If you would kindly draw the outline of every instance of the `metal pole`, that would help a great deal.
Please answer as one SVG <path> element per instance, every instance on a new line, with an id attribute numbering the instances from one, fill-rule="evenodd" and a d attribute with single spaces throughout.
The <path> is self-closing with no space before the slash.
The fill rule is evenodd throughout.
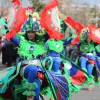
<path id="1" fill-rule="evenodd" d="M 79 0 L 77 0 L 77 20 L 79 20 Z"/>
<path id="2" fill-rule="evenodd" d="M 96 14 L 95 18 L 96 22 L 95 24 L 98 28 L 98 21 L 97 10 L 97 0 L 95 0 L 95 7 L 96 11 L 95 14 Z"/>

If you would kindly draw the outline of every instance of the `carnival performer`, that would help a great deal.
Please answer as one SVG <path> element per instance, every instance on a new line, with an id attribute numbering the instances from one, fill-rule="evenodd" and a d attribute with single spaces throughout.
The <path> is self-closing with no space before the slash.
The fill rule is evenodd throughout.
<path id="1" fill-rule="evenodd" d="M 48 51 L 48 55 L 46 55 L 52 57 L 53 63 L 52 67 L 52 71 L 60 73 L 61 60 L 60 55 L 61 55 L 64 48 L 65 43 L 66 45 L 71 43 L 71 40 L 73 39 L 71 39 L 67 41 L 67 39 L 63 41 L 62 40 L 58 40 L 50 39 L 48 41 L 47 39 L 46 46 L 46 47 Z"/>
<path id="2" fill-rule="evenodd" d="M 56 6 L 58 6 L 58 4 L 59 4 L 57 0 L 53 0 L 50 5 L 48 4 L 44 9 L 42 12 L 40 21 L 43 28 L 45 28 L 45 31 L 46 29 L 48 36 L 49 34 L 49 38 L 46 42 L 46 48 L 48 52 L 47 57 L 49 57 L 53 60 L 51 61 L 52 63 L 52 69 L 51 67 L 52 71 L 53 71 L 57 73 L 61 73 L 60 70 L 61 60 L 60 56 L 64 49 L 64 44 L 66 44 L 66 45 L 70 43 L 71 43 L 71 39 L 67 41 L 67 39 L 63 41 L 62 39 L 64 38 L 64 33 L 61 33 L 65 31 L 63 30 L 65 29 L 61 28 L 61 24 L 62 24 L 64 19 L 60 18 L 59 13 L 59 12 Z M 49 19 L 51 20 L 48 20 Z"/>
<path id="3" fill-rule="evenodd" d="M 46 53 L 46 51 L 45 47 L 42 43 L 42 41 L 38 42 L 40 41 L 36 40 L 36 31 L 37 33 L 36 29 L 35 31 L 36 27 L 28 27 L 26 31 L 25 37 L 22 36 L 17 34 L 15 37 L 11 38 L 11 42 L 12 41 L 19 46 L 18 49 L 18 53 L 21 59 L 22 65 L 21 63 L 20 76 L 25 78 L 29 81 L 27 83 L 27 81 L 23 83 L 25 89 L 27 89 L 22 93 L 25 95 L 27 95 L 27 99 L 29 100 L 33 100 L 34 97 L 34 100 L 39 100 L 39 96 L 41 84 L 42 84 L 41 81 L 43 80 L 44 76 L 44 71 L 41 67 L 41 62 L 39 61 L 43 60 L 42 55 L 42 54 Z M 61 77 L 65 79 L 64 76 L 61 76 Z M 51 73 L 49 73 L 49 74 L 51 78 Z M 21 90 L 22 88 L 23 87 L 19 87 Z M 19 88 L 18 87 L 14 90 L 17 91 L 15 90 Z M 64 97 L 67 98 L 67 95 Z M 54 81 L 53 78 L 52 81 Z M 69 99 L 69 96 L 68 97 Z"/>
<path id="4" fill-rule="evenodd" d="M 89 36 L 89 28 L 84 28 L 86 29 L 83 29 L 81 34 L 80 37 L 80 41 L 78 45 L 80 52 L 80 56 L 79 60 L 80 64 L 80 67 L 84 70 L 89 74 L 89 76 L 93 77 L 92 78 L 91 82 L 89 84 L 88 90 L 91 91 L 93 87 L 93 83 L 94 79 L 93 74 L 92 76 L 94 66 L 95 64 L 95 58 L 94 54 L 95 46 L 98 44 L 92 40 Z"/>
<path id="5" fill-rule="evenodd" d="M 25 25 L 28 27 L 25 27 L 26 32 L 25 37 L 21 36 L 19 37 L 21 38 L 16 37 L 16 36 L 12 38 L 11 37 L 11 41 L 12 41 L 17 45 L 19 46 L 18 51 L 18 53 L 19 55 L 22 60 L 22 64 L 23 68 L 22 66 L 20 73 L 21 76 L 26 78 L 28 81 L 28 83 L 26 85 L 26 89 L 28 89 L 24 92 L 27 96 L 28 94 L 29 96 L 30 92 L 32 97 L 30 98 L 33 100 L 33 96 L 32 95 L 35 94 L 34 96 L 34 100 L 39 100 L 39 94 L 41 83 L 39 79 L 37 77 L 38 72 L 39 72 L 43 71 L 42 74 L 44 71 L 39 67 L 37 66 L 41 66 L 41 62 L 40 61 L 42 54 L 46 53 L 46 51 L 45 46 L 44 48 L 42 41 L 41 43 L 36 40 L 36 32 L 38 32 L 39 28 L 38 30 L 39 24 L 37 27 L 37 22 L 34 22 L 35 24 L 33 25 L 33 22 L 30 23 L 32 23 L 32 26 L 31 26 L 30 25 L 28 22 L 31 20 L 32 21 L 31 19 L 32 17 L 30 16 L 28 20 L 27 19 L 27 23 L 29 24 Z M 38 86 L 34 88 L 33 86 Z M 34 89 L 34 93 L 32 92 Z M 34 27 L 32 27 L 33 26 L 36 26 Z M 30 59 L 32 60 L 27 60 Z M 33 84 L 35 83 L 36 85 Z M 27 98 L 29 98 L 28 96 Z M 30 87 L 32 88 L 29 88 Z"/>

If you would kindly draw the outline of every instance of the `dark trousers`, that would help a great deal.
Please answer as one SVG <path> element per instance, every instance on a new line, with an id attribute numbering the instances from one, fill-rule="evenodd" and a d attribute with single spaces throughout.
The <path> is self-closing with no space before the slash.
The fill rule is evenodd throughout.
<path id="1" fill-rule="evenodd" d="M 6 58 L 5 47 L 2 47 L 2 64 L 6 64 Z"/>
<path id="2" fill-rule="evenodd" d="M 12 64 L 14 60 L 14 56 L 7 56 L 6 54 L 7 60 L 7 66 L 10 67 L 11 67 Z"/>

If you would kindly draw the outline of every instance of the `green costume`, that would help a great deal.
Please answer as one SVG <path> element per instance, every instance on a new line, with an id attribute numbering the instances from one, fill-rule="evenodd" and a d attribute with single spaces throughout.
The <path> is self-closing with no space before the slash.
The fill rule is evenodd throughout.
<path id="1" fill-rule="evenodd" d="M 51 50 L 55 52 L 60 53 L 62 52 L 64 48 L 63 47 L 63 41 L 61 40 L 49 40 L 45 43 L 48 44 L 48 50 Z"/>
<path id="2" fill-rule="evenodd" d="M 20 38 L 20 43 L 18 49 L 18 53 L 21 58 L 25 58 L 26 57 L 28 59 L 36 58 L 38 56 L 43 54 L 47 52 L 43 42 L 41 41 L 37 42 L 39 43 L 35 42 L 27 41 L 22 35 Z M 34 49 L 32 51 L 30 49 Z M 33 48 L 31 48 L 31 47 L 32 47 Z"/>

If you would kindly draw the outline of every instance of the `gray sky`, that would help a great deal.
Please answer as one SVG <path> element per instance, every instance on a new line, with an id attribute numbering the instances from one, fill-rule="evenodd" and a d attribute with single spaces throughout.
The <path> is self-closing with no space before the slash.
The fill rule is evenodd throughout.
<path id="1" fill-rule="evenodd" d="M 22 0 L 22 6 L 24 7 L 31 6 L 30 2 L 28 1 L 30 0 Z"/>
<path id="2" fill-rule="evenodd" d="M 100 6 L 100 0 L 74 0 L 80 3 L 87 3 L 91 5 L 99 4 Z"/>
<path id="3" fill-rule="evenodd" d="M 99 4 L 100 6 L 100 0 L 75 0 L 76 2 L 81 3 L 88 3 L 89 5 L 93 5 L 97 4 L 98 5 Z M 22 3 L 24 6 L 25 7 L 32 5 L 29 3 L 29 0 L 22 0 L 23 2 Z M 48 2 L 52 0 L 42 0 Z M 71 0 L 69 0 L 69 1 L 70 1 Z"/>
<path id="4" fill-rule="evenodd" d="M 30 0 L 22 0 L 22 4 L 24 7 L 31 6 L 30 2 L 28 1 Z M 42 0 L 48 2 L 52 0 Z"/>

